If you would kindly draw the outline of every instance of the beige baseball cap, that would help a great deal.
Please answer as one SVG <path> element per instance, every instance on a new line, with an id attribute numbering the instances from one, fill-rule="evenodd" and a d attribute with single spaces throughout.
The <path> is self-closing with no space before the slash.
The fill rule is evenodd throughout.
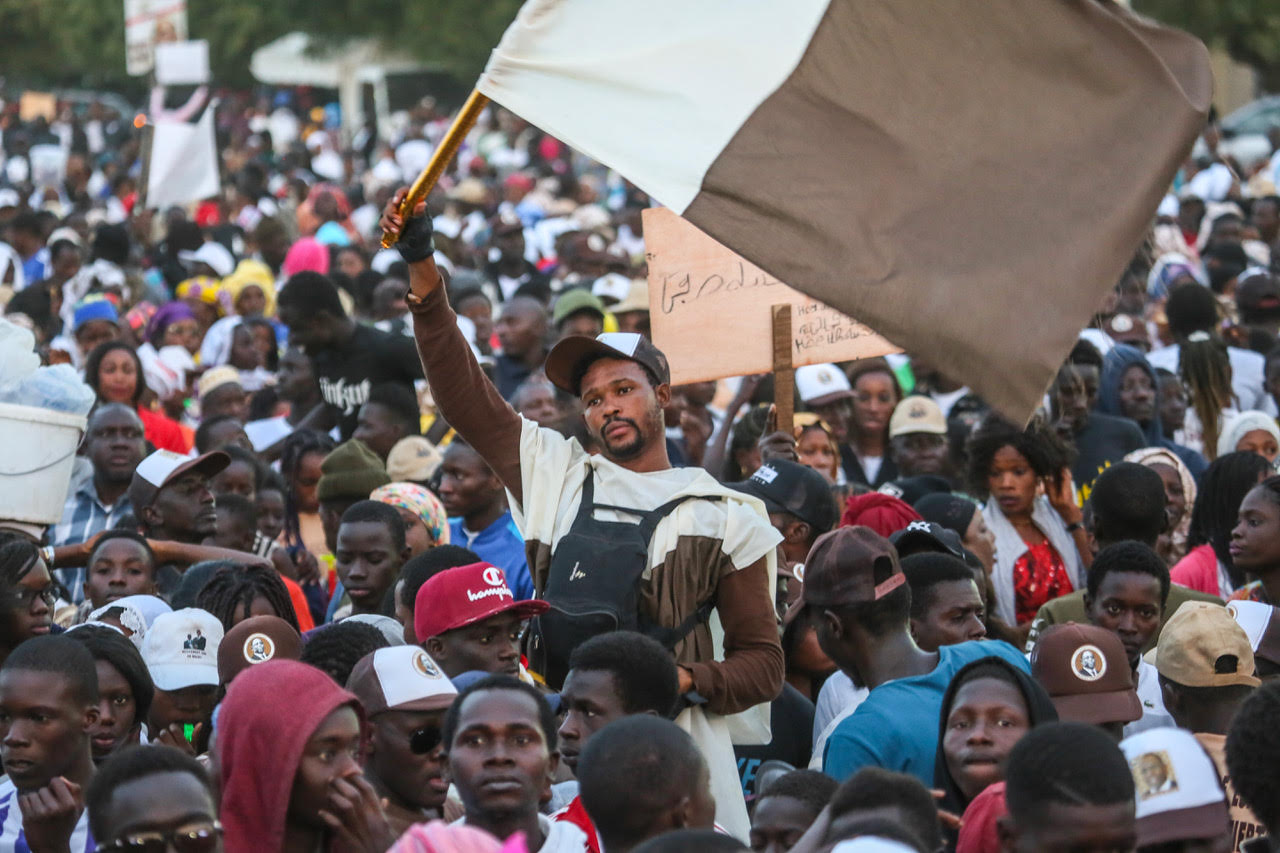
<path id="1" fill-rule="evenodd" d="M 889 427 L 889 437 L 893 438 L 903 435 L 922 433 L 938 435 L 947 435 L 947 423 L 940 407 L 929 397 L 914 395 L 905 398 L 897 405 L 891 417 Z"/>
<path id="2" fill-rule="evenodd" d="M 1253 675 L 1255 668 L 1253 649 L 1248 636 L 1226 607 L 1208 602 L 1193 601 L 1182 604 L 1165 625 L 1161 631 L 1153 662 L 1161 676 L 1180 685 L 1191 687 L 1223 687 L 1237 685 L 1257 686 L 1262 682 Z"/>

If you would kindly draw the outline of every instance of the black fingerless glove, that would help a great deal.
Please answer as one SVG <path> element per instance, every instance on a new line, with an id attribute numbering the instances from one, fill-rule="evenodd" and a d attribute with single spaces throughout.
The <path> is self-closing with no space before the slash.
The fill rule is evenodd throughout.
<path id="1" fill-rule="evenodd" d="M 396 246 L 403 260 L 409 263 L 417 262 L 432 257 L 435 249 L 434 245 L 432 221 L 429 210 L 421 216 L 406 218 L 404 227 L 397 242 Z"/>

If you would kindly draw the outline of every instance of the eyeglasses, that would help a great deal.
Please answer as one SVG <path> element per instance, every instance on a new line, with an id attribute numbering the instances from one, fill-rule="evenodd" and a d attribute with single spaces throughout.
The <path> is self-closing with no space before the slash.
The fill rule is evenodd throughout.
<path id="1" fill-rule="evenodd" d="M 215 850 L 224 828 L 217 820 L 211 823 L 184 827 L 168 832 L 147 832 L 124 836 L 113 842 L 97 846 L 98 851 L 115 850 L 136 853 L 166 853 L 170 846 L 179 853 L 210 853 Z"/>
<path id="2" fill-rule="evenodd" d="M 55 605 L 58 599 L 57 589 L 51 585 L 39 590 L 33 590 L 26 588 L 21 588 L 11 593 L 8 598 L 11 604 L 21 609 L 29 608 L 37 598 L 42 599 L 46 605 L 51 607 Z"/>

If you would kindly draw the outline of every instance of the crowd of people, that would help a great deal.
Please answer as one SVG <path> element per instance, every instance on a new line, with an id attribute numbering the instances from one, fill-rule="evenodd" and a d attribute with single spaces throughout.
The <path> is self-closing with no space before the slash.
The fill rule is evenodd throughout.
<path id="1" fill-rule="evenodd" d="M 1280 340 L 1280 153 L 1249 175 L 1216 150 L 1185 164 L 1137 254 L 1066 359 L 1028 426 L 1008 421 L 963 385 L 964 365 L 929 365 L 908 354 L 797 368 L 794 422 L 780 430 L 770 375 L 672 386 L 670 363 L 651 337 L 641 215 L 652 201 L 625 180 L 501 109 L 490 108 L 426 203 L 402 215 L 399 202 L 448 126 L 448 113 L 426 99 L 387 140 L 372 125 L 348 143 L 306 92 L 225 99 L 217 119 L 225 192 L 187 207 L 151 211 L 139 194 L 135 128 L 104 109 L 23 123 L 11 109 L 0 120 L 0 330 L 27 329 L 43 365 L 70 364 L 95 397 L 58 519 L 46 526 L 0 519 L 0 851 L 448 851 L 528 853 L 839 852 L 1280 851 Z"/>

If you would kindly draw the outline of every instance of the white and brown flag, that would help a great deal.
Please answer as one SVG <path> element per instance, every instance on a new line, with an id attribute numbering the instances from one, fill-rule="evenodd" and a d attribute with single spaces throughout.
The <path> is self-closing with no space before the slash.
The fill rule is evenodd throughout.
<path id="1" fill-rule="evenodd" d="M 890 341 L 955 375 L 1012 417 L 1031 413 L 1063 357 L 1139 244 L 1170 181 L 1204 122 L 1212 91 L 1207 52 L 1201 42 L 1099 0 L 527 0 L 490 60 L 478 88 L 491 99 L 617 171 L 713 237 L 781 280 L 867 324 Z"/>

